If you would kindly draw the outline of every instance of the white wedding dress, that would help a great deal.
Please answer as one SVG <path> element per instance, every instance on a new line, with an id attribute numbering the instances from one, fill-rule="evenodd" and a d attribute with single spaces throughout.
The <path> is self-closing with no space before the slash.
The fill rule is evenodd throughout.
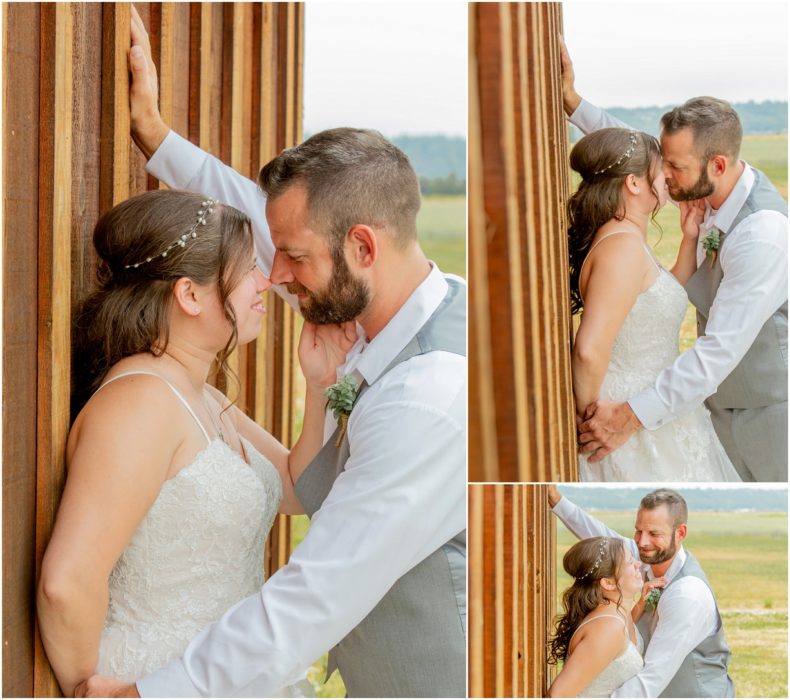
<path id="1" fill-rule="evenodd" d="M 625 650 L 617 657 L 609 663 L 606 667 L 577 697 L 599 698 L 610 697 L 614 691 L 642 670 L 644 663 L 643 659 L 644 653 L 644 643 L 638 629 L 634 627 L 635 631 L 636 644 L 630 640 L 625 620 L 620 616 L 612 614 L 603 614 L 586 619 L 575 629 L 574 634 L 586 623 L 601 617 L 611 617 L 619 620 L 624 624 L 627 643 Z"/>
<path id="2" fill-rule="evenodd" d="M 114 567 L 109 580 L 109 604 L 101 641 L 97 674 L 131 682 L 170 663 L 181 655 L 191 639 L 236 603 L 258 591 L 264 582 L 264 543 L 277 514 L 282 496 L 282 483 L 277 470 L 250 443 L 242 438 L 249 464 L 220 438 L 212 440 L 183 396 L 160 375 L 147 372 L 129 372 L 116 376 L 111 381 L 130 374 L 153 374 L 167 383 L 201 428 L 208 445 L 164 485 Z M 306 680 L 275 692 L 274 697 L 312 697 L 312 692 Z"/>
<path id="3" fill-rule="evenodd" d="M 655 430 L 640 429 L 625 444 L 597 463 L 590 465 L 586 455 L 579 454 L 579 481 L 700 482 L 707 481 L 720 482 L 741 480 L 729 459 L 715 432 L 707 409 L 701 405 L 691 412 L 676 418 Z M 647 245 L 643 243 L 646 253 L 657 267 L 658 275 L 654 283 L 637 297 L 614 341 L 608 367 L 599 395 L 600 399 L 622 402 L 654 385 L 659 372 L 672 364 L 679 354 L 678 339 L 688 302 L 686 291 L 671 273 L 658 264 Z M 589 251 L 612 234 L 639 235 L 633 232 L 617 231 L 600 238 Z"/>

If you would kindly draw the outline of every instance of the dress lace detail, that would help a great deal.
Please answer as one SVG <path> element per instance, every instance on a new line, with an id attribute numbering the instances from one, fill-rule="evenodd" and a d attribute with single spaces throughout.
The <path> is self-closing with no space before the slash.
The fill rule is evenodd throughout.
<path id="1" fill-rule="evenodd" d="M 636 645 L 629 638 L 625 650 L 611 662 L 605 668 L 578 696 L 596 698 L 610 697 L 614 691 L 642 670 L 644 663 L 643 657 L 644 653 L 644 643 L 638 629 L 634 628 L 636 637 Z"/>
<path id="2" fill-rule="evenodd" d="M 689 413 L 678 417 L 655 430 L 640 430 L 622 446 L 597 463 L 590 464 L 585 455 L 579 455 L 579 476 L 581 481 L 669 481 L 741 481 L 715 433 L 707 408 L 702 405 Z M 678 337 L 688 302 L 687 294 L 671 273 L 658 266 L 658 276 L 652 285 L 638 296 L 615 340 L 605 378 L 599 394 L 601 399 L 621 402 L 654 385 L 659 372 L 672 364 L 679 354 Z"/>
<path id="3" fill-rule="evenodd" d="M 259 590 L 264 581 L 264 543 L 277 514 L 283 494 L 281 478 L 272 463 L 242 438 L 249 464 L 223 441 L 215 438 L 192 461 L 164 483 L 156 499 L 129 542 L 110 575 L 108 610 L 101 639 L 97 673 L 125 681 L 134 681 L 170 663 L 181 655 L 191 639 L 235 604 Z M 274 697 L 303 697 L 312 695 L 306 681 L 278 691 Z"/>

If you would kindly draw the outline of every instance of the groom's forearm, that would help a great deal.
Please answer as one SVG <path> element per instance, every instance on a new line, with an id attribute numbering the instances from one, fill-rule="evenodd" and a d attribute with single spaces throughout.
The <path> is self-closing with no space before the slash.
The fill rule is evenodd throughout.
<path id="1" fill-rule="evenodd" d="M 599 536 L 604 536 L 620 538 L 632 544 L 633 542 L 610 528 L 600 521 L 590 515 L 581 508 L 570 501 L 567 497 L 563 497 L 552 510 L 553 512 L 577 538 L 582 539 Z"/>
<path id="2" fill-rule="evenodd" d="M 580 97 L 580 100 L 577 107 L 569 117 L 569 121 L 575 126 L 581 130 L 585 135 L 604 128 L 614 127 L 623 128 L 631 128 L 629 125 L 613 116 L 601 108 Z"/>

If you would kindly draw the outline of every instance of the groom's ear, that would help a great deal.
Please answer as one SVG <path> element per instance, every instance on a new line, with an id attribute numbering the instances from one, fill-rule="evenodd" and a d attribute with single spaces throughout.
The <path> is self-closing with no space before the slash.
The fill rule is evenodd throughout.
<path id="1" fill-rule="evenodd" d="M 349 230 L 346 237 L 346 249 L 349 256 L 358 266 L 364 268 L 371 267 L 377 259 L 379 254 L 379 247 L 377 238 L 375 233 L 371 227 L 361 224 L 355 224 Z"/>
<path id="2" fill-rule="evenodd" d="M 676 528 L 677 539 L 682 543 L 685 539 L 687 535 L 687 524 L 681 524 Z"/>

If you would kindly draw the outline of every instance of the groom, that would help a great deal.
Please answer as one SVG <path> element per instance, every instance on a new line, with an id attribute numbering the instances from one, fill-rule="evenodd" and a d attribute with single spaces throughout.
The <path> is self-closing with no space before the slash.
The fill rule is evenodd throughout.
<path id="1" fill-rule="evenodd" d="M 296 492 L 312 521 L 304 541 L 256 595 L 238 603 L 213 625 L 202 631 L 175 662 L 128 687 L 93 676 L 82 691 L 95 696 L 118 694 L 166 697 L 270 696 L 299 679 L 312 662 L 330 648 L 329 671 L 339 668 L 350 697 L 465 697 L 466 432 L 465 285 L 459 278 L 444 275 L 423 255 L 416 238 L 416 215 L 420 205 L 419 184 L 406 156 L 375 131 L 333 128 L 285 151 L 262 169 L 258 183 L 266 196 L 253 183 L 169 130 L 157 111 L 155 73 L 145 32 L 137 15 L 133 19 L 131 108 L 133 136 L 150 160 L 148 170 L 169 185 L 213 196 L 246 212 L 252 220 L 259 262 L 275 284 L 285 285 L 309 321 L 333 324 L 356 318 L 363 332 L 338 374 L 353 375 L 362 386 L 344 432 L 328 413 L 323 448 L 296 483 Z"/>
<path id="2" fill-rule="evenodd" d="M 699 563 L 682 545 L 688 531 L 686 502 L 680 494 L 670 489 L 657 489 L 642 498 L 636 519 L 634 541 L 628 540 L 610 529 L 561 495 L 554 486 L 549 486 L 549 503 L 555 515 L 580 539 L 597 536 L 616 537 L 622 539 L 643 563 L 643 571 L 646 581 L 664 577 L 668 582 L 663 589 L 654 612 L 644 612 L 637 625 L 646 645 L 643 669 L 614 692 L 612 697 L 734 697 L 734 686 L 727 669 L 730 652 L 724 636 L 722 622 L 711 587 Z"/>
<path id="3" fill-rule="evenodd" d="M 720 441 L 742 478 L 749 481 L 787 481 L 788 412 L 787 403 L 788 234 L 787 205 L 766 176 L 738 158 L 743 133 L 738 115 L 727 102 L 706 96 L 690 100 L 662 116 L 660 140 L 668 191 L 674 201 L 705 199 L 706 211 L 700 232 L 696 271 L 685 288 L 697 311 L 697 343 L 659 374 L 654 385 L 623 403 L 597 401 L 580 427 L 580 442 L 594 463 L 622 445 L 638 429 L 653 430 L 705 401 Z M 565 112 L 585 134 L 601 128 L 628 126 L 583 99 L 575 92 L 572 62 L 562 46 L 562 88 Z M 713 241 L 718 236 L 717 251 L 706 254 L 703 240 Z"/>

